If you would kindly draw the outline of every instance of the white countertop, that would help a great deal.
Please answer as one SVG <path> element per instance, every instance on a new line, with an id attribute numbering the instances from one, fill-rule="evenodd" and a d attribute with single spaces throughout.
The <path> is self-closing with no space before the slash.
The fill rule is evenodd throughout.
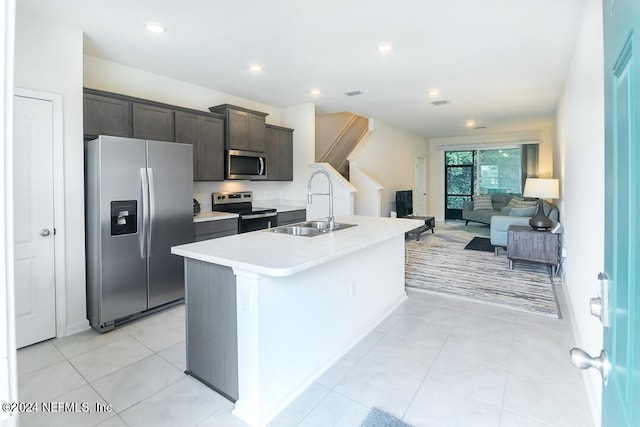
<path id="1" fill-rule="evenodd" d="M 202 212 L 198 214 L 193 217 L 193 223 L 200 222 L 228 219 L 238 218 L 239 215 L 235 213 L 221 212 L 214 211 L 210 212 Z"/>
<path id="2" fill-rule="evenodd" d="M 352 224 L 357 224 L 357 226 L 312 237 L 298 236 L 270 232 L 264 230 L 230 236 L 172 247 L 171 252 L 180 256 L 274 277 L 288 276 L 335 259 L 352 252 L 365 248 L 416 228 L 424 224 L 423 220 L 402 219 L 379 217 L 353 216 L 336 217 L 336 222 Z"/>

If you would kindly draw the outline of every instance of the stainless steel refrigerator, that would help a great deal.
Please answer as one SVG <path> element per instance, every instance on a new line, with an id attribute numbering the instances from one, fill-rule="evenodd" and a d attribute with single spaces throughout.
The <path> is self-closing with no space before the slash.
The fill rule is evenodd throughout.
<path id="1" fill-rule="evenodd" d="M 170 254 L 170 247 L 193 241 L 193 198 L 192 145 L 105 136 L 85 143 L 85 166 L 87 269 L 87 309 L 91 326 L 102 333 L 112 329 L 120 322 L 129 320 L 151 310 L 184 298 L 183 258 Z"/>

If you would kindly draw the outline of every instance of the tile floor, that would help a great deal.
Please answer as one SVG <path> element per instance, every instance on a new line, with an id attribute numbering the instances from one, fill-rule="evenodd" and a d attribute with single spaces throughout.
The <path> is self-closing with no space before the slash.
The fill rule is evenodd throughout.
<path id="1" fill-rule="evenodd" d="M 519 426 L 593 426 L 580 372 L 568 364 L 568 352 L 574 341 L 569 322 L 409 290 L 408 300 L 324 374 L 270 424 L 275 427 L 290 426 L 358 426 L 373 406 L 393 414 L 414 426 Z M 152 316 L 132 322 L 104 335 L 91 331 L 34 345 L 18 351 L 19 391 L 22 401 L 88 403 L 91 413 L 22 414 L 20 426 L 210 426 L 233 427 L 246 425 L 231 414 L 232 404 L 194 379 L 185 375 L 184 306 L 178 306 Z M 98 405 L 112 405 L 112 411 L 95 411 Z"/>

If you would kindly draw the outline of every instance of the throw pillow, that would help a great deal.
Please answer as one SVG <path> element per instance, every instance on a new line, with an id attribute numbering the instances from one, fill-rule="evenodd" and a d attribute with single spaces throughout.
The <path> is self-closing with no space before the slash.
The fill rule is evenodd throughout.
<path id="1" fill-rule="evenodd" d="M 512 208 L 510 211 L 509 216 L 533 217 L 536 214 L 537 208 L 535 205 L 534 207 L 516 208 Z"/>
<path id="2" fill-rule="evenodd" d="M 512 208 L 516 207 L 517 203 L 525 200 L 523 198 L 519 196 L 513 196 L 506 207 Z"/>
<path id="3" fill-rule="evenodd" d="M 491 195 L 476 195 L 473 199 L 474 205 L 473 210 L 492 210 L 493 208 L 492 202 Z"/>
<path id="4" fill-rule="evenodd" d="M 521 208 L 532 207 L 537 207 L 538 203 L 536 200 L 523 200 L 516 202 L 515 208 Z"/>

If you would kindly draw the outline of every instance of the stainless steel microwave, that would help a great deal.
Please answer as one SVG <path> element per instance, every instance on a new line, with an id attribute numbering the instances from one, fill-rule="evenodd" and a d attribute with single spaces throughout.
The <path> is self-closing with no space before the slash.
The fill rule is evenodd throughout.
<path id="1" fill-rule="evenodd" d="M 267 165 L 266 158 L 264 153 L 248 151 L 234 150 L 227 150 L 226 161 L 226 179 L 261 180 L 266 179 Z"/>

